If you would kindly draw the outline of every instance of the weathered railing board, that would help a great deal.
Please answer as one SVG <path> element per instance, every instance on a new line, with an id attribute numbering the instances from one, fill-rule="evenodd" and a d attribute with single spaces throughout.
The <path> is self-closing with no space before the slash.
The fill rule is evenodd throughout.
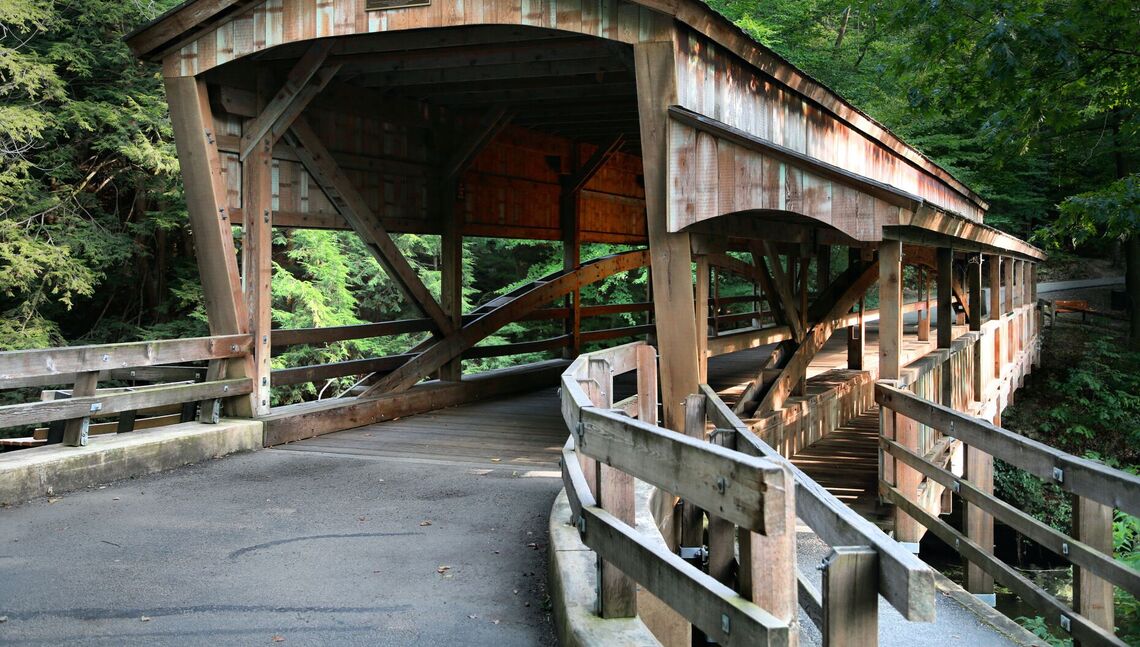
<path id="1" fill-rule="evenodd" d="M 204 383 L 156 387 L 138 391 L 18 404 L 0 407 L 0 427 L 12 427 L 61 420 L 83 418 L 95 412 L 103 415 L 164 405 L 204 400 L 208 398 L 227 398 L 247 394 L 252 391 L 252 382 L 248 377 Z"/>
<path id="2" fill-rule="evenodd" d="M 797 484 L 796 510 L 798 515 L 830 546 L 868 545 L 880 555 L 878 561 L 880 592 L 907 620 L 927 622 L 934 620 L 934 596 L 935 588 L 933 571 L 916 556 L 907 551 L 875 526 L 839 500 L 753 434 L 707 384 L 700 386 L 709 403 L 708 414 L 718 428 L 736 430 L 738 450 L 775 460 L 783 461 L 791 471 Z"/>
<path id="3" fill-rule="evenodd" d="M 1096 625 L 1044 591 L 1014 568 L 1005 564 L 991 555 L 964 535 L 936 516 L 930 514 L 909 500 L 893 487 L 888 487 L 883 491 L 887 499 L 899 507 L 947 544 L 955 547 L 964 558 L 990 573 L 996 579 L 1055 624 L 1060 624 L 1062 616 L 1068 618 L 1073 637 L 1087 645 L 1110 645 L 1122 647 L 1126 644 L 1104 629 Z"/>
<path id="4" fill-rule="evenodd" d="M 241 334 L 171 340 L 166 340 L 0 352 L 0 387 L 7 381 L 33 377 L 62 375 L 124 368 L 143 367 L 192 361 L 236 357 L 249 354 L 253 338 L 247 334 Z"/>
<path id="5" fill-rule="evenodd" d="M 1140 513 L 1140 478 L 1093 461 L 1078 457 L 927 400 L 905 391 L 879 383 L 876 387 L 876 401 L 885 408 L 895 411 L 908 418 L 937 429 L 1046 481 L 1056 483 L 1065 490 L 1135 515 Z M 1061 471 L 1059 481 L 1055 476 L 1055 468 Z"/>
<path id="6" fill-rule="evenodd" d="M 1140 573 L 1107 555 L 1044 524 L 1021 510 L 979 489 L 969 482 L 927 461 L 894 442 L 883 439 L 881 443 L 883 448 L 893 456 L 945 487 L 954 489 L 968 503 L 975 505 L 998 520 L 1047 549 L 1075 564 L 1079 565 L 1136 595 L 1140 595 Z"/>
<path id="7" fill-rule="evenodd" d="M 575 434 L 578 451 L 658 487 L 736 524 L 761 533 L 778 534 L 783 532 L 784 473 L 780 467 L 768 460 L 752 457 L 605 410 L 588 408 L 582 410 L 580 422 Z"/>

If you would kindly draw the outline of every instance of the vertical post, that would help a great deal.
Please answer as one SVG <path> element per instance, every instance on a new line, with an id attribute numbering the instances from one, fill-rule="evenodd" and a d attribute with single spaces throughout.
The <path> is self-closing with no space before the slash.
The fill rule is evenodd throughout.
<path id="1" fill-rule="evenodd" d="M 898 379 L 900 375 L 903 330 L 902 307 L 902 246 L 899 240 L 884 240 L 880 245 L 879 261 L 880 269 L 879 373 L 881 379 Z"/>
<path id="2" fill-rule="evenodd" d="M 879 378 L 886 380 L 898 380 L 901 375 L 901 356 L 903 332 L 902 301 L 902 246 L 899 240 L 884 240 L 880 245 L 880 283 Z M 883 435 L 892 438 L 908 449 L 918 452 L 918 427 L 914 422 L 884 408 L 881 426 Z M 893 482 L 902 494 L 912 501 L 916 498 L 921 476 L 918 472 L 894 460 L 880 451 L 885 481 L 888 475 L 893 475 Z M 916 553 L 921 532 L 917 522 L 896 507 L 894 511 L 895 523 L 895 539 Z"/>
<path id="3" fill-rule="evenodd" d="M 831 245 L 820 245 L 816 259 L 816 276 L 817 290 L 821 293 L 830 285 L 831 279 Z"/>
<path id="4" fill-rule="evenodd" d="M 676 103 L 676 71 L 672 41 L 635 43 L 634 51 L 643 163 L 656 333 L 660 355 L 659 378 L 664 406 L 664 426 L 674 430 L 683 430 L 683 401 L 687 395 L 698 391 L 697 337 L 695 319 L 693 315 L 690 242 L 688 233 L 669 233 L 667 226 L 667 207 L 671 188 L 667 176 L 668 160 L 668 107 Z"/>
<path id="5" fill-rule="evenodd" d="M 790 471 L 784 468 L 785 502 L 784 532 L 763 535 L 741 528 L 737 530 L 740 556 L 739 591 L 742 595 L 790 626 L 789 645 L 794 647 L 798 646 L 798 586 L 797 582 L 795 492 L 794 480 Z"/>
<path id="6" fill-rule="evenodd" d="M 967 502 L 964 506 L 966 536 L 992 556 L 994 545 L 994 522 L 993 517 L 976 506 Z M 991 496 L 993 492 L 993 457 L 972 446 L 966 446 L 965 469 L 967 480 L 976 487 Z M 965 565 L 966 569 L 966 590 L 984 599 L 992 605 L 997 603 L 994 597 L 994 580 L 992 576 L 975 564 L 967 561 Z"/>
<path id="7" fill-rule="evenodd" d="M 919 290 L 922 303 L 918 311 L 917 339 L 920 341 L 929 341 L 931 309 L 929 272 L 925 266 L 918 266 L 918 272 Z"/>
<path id="8" fill-rule="evenodd" d="M 712 295 L 712 329 L 714 334 L 719 334 L 721 330 L 720 327 L 720 308 L 719 273 L 716 267 L 710 268 L 711 273 L 710 282 Z M 706 302 L 705 316 L 708 317 L 708 308 Z"/>
<path id="9" fill-rule="evenodd" d="M 1114 615 L 1113 584 L 1073 564 L 1073 593 L 1074 609 L 1093 623 L 1110 631 L 1114 631 Z M 1073 523 L 1073 538 L 1111 557 L 1113 548 L 1113 537 L 1112 530 L 1113 508 L 1082 497 L 1074 496 L 1072 513 Z"/>
<path id="10" fill-rule="evenodd" d="M 658 421 L 658 403 L 657 366 L 656 350 L 650 345 L 637 346 L 637 383 L 638 405 L 638 419 L 648 424 L 657 425 Z"/>
<path id="11" fill-rule="evenodd" d="M 969 331 L 981 331 L 982 299 L 982 259 L 980 255 L 972 254 L 968 258 L 967 270 L 968 274 L 967 278 L 970 307 Z"/>
<path id="12" fill-rule="evenodd" d="M 462 328 L 463 303 L 463 244 L 461 216 L 456 208 L 456 196 L 459 186 L 453 181 L 443 181 L 440 187 L 440 208 L 443 221 L 443 229 L 441 237 L 441 283 L 440 287 L 441 309 L 450 320 L 455 330 Z M 454 382 L 462 380 L 462 358 L 458 356 L 440 367 L 439 375 L 441 380 Z"/>
<path id="13" fill-rule="evenodd" d="M 243 232 L 241 257 L 244 297 L 249 320 L 249 330 L 253 336 L 252 354 L 254 387 L 253 404 L 256 415 L 268 415 L 270 408 L 270 365 L 272 246 L 272 156 L 273 138 L 268 133 L 259 140 L 241 165 L 242 182 Z M 260 110 L 271 96 L 272 91 L 261 89 L 257 97 Z M 259 80 L 259 85 L 264 87 L 266 78 L 263 74 Z"/>
<path id="14" fill-rule="evenodd" d="M 635 582 L 614 566 L 598 557 L 598 613 L 604 618 L 636 617 L 636 587 Z M 596 460 L 596 495 L 599 506 L 630 526 L 635 525 L 634 484 L 632 476 Z M 595 399 L 591 398 L 596 407 L 607 408 L 612 407 L 612 371 L 608 361 L 601 358 L 591 358 L 588 367 L 589 374 L 592 380 L 602 382 Z"/>
<path id="15" fill-rule="evenodd" d="M 222 177 L 212 113 L 206 83 L 192 77 L 169 77 L 164 80 L 189 216 L 211 335 L 248 333 L 249 321 L 242 294 L 224 181 Z M 233 360 L 226 373 L 232 377 L 254 376 L 253 356 Z M 246 398 L 235 398 L 231 406 L 235 415 L 246 417 L 253 415 L 253 396 Z"/>
<path id="16" fill-rule="evenodd" d="M 938 348 L 947 349 L 952 346 L 954 316 L 952 303 L 953 297 L 953 250 L 948 247 L 938 247 L 937 252 L 937 340 Z"/>
<path id="17" fill-rule="evenodd" d="M 858 318 L 857 323 L 848 327 L 848 368 L 852 370 L 864 370 L 865 343 L 865 297 L 861 296 L 858 303 Z"/>
<path id="18" fill-rule="evenodd" d="M 579 193 L 575 191 L 564 182 L 560 193 L 560 215 L 563 238 L 563 269 L 568 270 L 577 270 L 580 266 L 581 236 L 581 227 L 579 203 Z M 565 332 L 570 335 L 571 341 L 564 354 L 566 358 L 576 357 L 581 351 L 581 292 L 576 288 L 567 298 L 566 302 L 570 309 L 570 315 L 566 323 Z M 571 165 L 572 173 L 577 171 L 579 159 L 578 144 L 574 142 L 571 153 Z"/>
<path id="19" fill-rule="evenodd" d="M 1012 259 L 1005 258 L 1002 262 L 1002 266 L 1004 282 L 1004 301 L 1003 313 L 1011 312 L 1014 308 L 1013 297 L 1014 275 L 1014 264 Z"/>
<path id="20" fill-rule="evenodd" d="M 69 446 L 86 446 L 88 442 L 89 417 L 80 418 L 67 420 L 64 424 L 62 444 Z M 77 374 L 75 382 L 72 389 L 71 398 L 92 396 L 96 394 L 99 371 L 89 371 Z"/>
<path id="21" fill-rule="evenodd" d="M 694 294 L 694 304 L 698 358 L 699 383 L 707 383 L 708 342 L 709 330 L 709 302 L 710 280 L 710 268 L 707 255 L 702 254 L 695 257 L 696 265 L 696 284 Z"/>
<path id="22" fill-rule="evenodd" d="M 680 552 L 682 557 L 700 570 L 702 560 L 699 549 L 704 545 L 704 511 L 689 501 L 681 500 L 680 538 Z M 685 399 L 684 433 L 688 436 L 704 440 L 706 427 L 706 402 L 704 396 L 697 394 L 690 394 Z M 692 628 L 692 644 L 704 644 L 708 639 L 694 624 Z"/>
<path id="23" fill-rule="evenodd" d="M 990 291 L 989 306 L 989 319 L 992 320 L 1000 319 L 1002 310 L 1001 305 L 1001 294 L 1000 290 L 1001 272 L 1001 257 L 997 255 L 987 255 L 989 270 L 989 287 Z"/>
<path id="24" fill-rule="evenodd" d="M 864 647 L 878 645 L 878 575 L 877 552 L 867 546 L 840 546 L 834 548 L 823 563 L 822 588 L 823 616 L 823 647 Z"/>

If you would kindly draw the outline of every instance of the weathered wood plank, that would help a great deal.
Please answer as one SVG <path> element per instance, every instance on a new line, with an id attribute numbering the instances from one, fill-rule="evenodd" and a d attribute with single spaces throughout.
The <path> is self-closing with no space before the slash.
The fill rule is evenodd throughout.
<path id="1" fill-rule="evenodd" d="M 242 357 L 250 352 L 252 340 L 248 333 L 194 338 L 111 344 L 0 352 L 0 387 L 7 388 L 4 381 L 43 376 L 63 376 L 92 371 L 145 367 L 200 360 Z"/>
<path id="2" fill-rule="evenodd" d="M 1065 490 L 1132 514 L 1140 514 L 1140 477 L 1065 452 L 901 390 L 880 383 L 876 385 L 876 401 L 885 408 L 897 411 L 908 418 L 941 431 L 1048 482 L 1055 483 Z"/>

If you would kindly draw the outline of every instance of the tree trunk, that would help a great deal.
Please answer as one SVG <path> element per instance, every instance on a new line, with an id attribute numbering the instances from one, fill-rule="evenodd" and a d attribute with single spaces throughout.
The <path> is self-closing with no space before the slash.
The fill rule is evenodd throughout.
<path id="1" fill-rule="evenodd" d="M 1124 243 L 1126 274 L 1126 292 L 1129 312 L 1130 332 L 1129 345 L 1132 350 L 1140 351 L 1140 232 L 1135 232 Z"/>

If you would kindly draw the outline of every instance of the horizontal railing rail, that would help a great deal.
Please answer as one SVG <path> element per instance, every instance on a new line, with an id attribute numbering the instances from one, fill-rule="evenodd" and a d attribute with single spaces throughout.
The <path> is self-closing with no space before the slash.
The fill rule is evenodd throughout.
<path id="1" fill-rule="evenodd" d="M 876 400 L 889 418 L 897 417 L 930 427 L 946 437 L 1024 471 L 1076 496 L 1072 534 L 1064 534 L 994 496 L 992 490 L 937 464 L 888 435 L 880 438 L 882 452 L 896 463 L 895 472 L 907 469 L 959 496 L 968 506 L 973 506 L 1074 566 L 1074 590 L 1086 589 L 1086 598 L 1100 598 L 1096 618 L 1070 606 L 994 555 L 993 547 L 984 545 L 970 527 L 961 532 L 928 506 L 912 491 L 915 480 L 883 479 L 880 487 L 888 501 L 960 553 L 973 566 L 989 574 L 1082 644 L 1123 645 L 1104 615 L 1103 604 L 1109 605 L 1107 619 L 1111 619 L 1112 593 L 1094 595 L 1105 583 L 1140 596 L 1140 572 L 1112 558 L 1112 510 L 1140 515 L 1140 477 L 1057 449 L 884 382 L 876 385 Z"/>
<path id="2" fill-rule="evenodd" d="M 198 416 L 199 402 L 204 412 L 199 418 L 207 422 L 217 421 L 221 401 L 246 395 L 253 391 L 252 380 L 246 377 L 224 378 L 226 363 L 248 356 L 252 345 L 252 335 L 242 334 L 194 338 L 0 352 L 0 389 L 14 389 L 73 383 L 72 389 L 45 391 L 38 401 L 0 406 L 0 428 L 24 427 L 56 422 L 45 434 L 47 442 L 58 442 L 78 446 L 86 444 L 91 430 L 91 420 L 121 415 L 115 431 L 131 431 L 139 411 L 166 415 L 172 406 L 182 408 L 181 421 Z M 108 380 L 155 383 L 142 386 L 98 388 L 99 382 Z M 185 366 L 192 362 L 207 362 L 209 366 Z M 100 425 L 100 431 L 112 431 L 109 425 Z"/>
<path id="3" fill-rule="evenodd" d="M 601 617 L 629 617 L 637 614 L 635 581 L 718 644 L 787 644 L 794 631 L 794 617 L 783 617 L 764 608 L 772 594 L 742 595 L 721 577 L 705 571 L 669 549 L 663 536 L 639 532 L 634 526 L 634 477 L 714 512 L 728 536 L 735 536 L 737 525 L 745 538 L 756 536 L 770 542 L 768 559 L 790 552 L 791 560 L 778 563 L 794 565 L 794 516 L 789 514 L 794 502 L 787 469 L 765 458 L 753 457 L 657 426 L 656 356 L 652 347 L 640 342 L 579 356 L 562 376 L 562 412 L 571 433 L 563 452 L 563 477 L 573 517 L 582 541 L 597 553 L 600 563 L 598 600 Z M 637 395 L 613 406 L 613 377 L 632 371 L 637 371 Z M 725 562 L 729 553 L 720 546 L 708 559 Z M 766 577 L 756 585 L 771 588 L 773 579 Z M 746 554 L 754 542 L 750 538 L 744 542 Z"/>
<path id="4" fill-rule="evenodd" d="M 825 543 L 833 547 L 865 546 L 875 553 L 877 580 L 876 592 L 910 621 L 926 622 L 933 621 L 935 616 L 935 587 L 933 570 L 916 556 L 884 533 L 878 526 L 858 514 L 758 437 L 707 384 L 700 387 L 709 405 L 709 416 L 717 434 L 730 433 L 738 451 L 767 458 L 786 466 L 796 482 L 796 515 Z M 798 575 L 801 605 L 814 620 L 812 608 L 821 608 L 820 595 L 802 573 Z"/>

